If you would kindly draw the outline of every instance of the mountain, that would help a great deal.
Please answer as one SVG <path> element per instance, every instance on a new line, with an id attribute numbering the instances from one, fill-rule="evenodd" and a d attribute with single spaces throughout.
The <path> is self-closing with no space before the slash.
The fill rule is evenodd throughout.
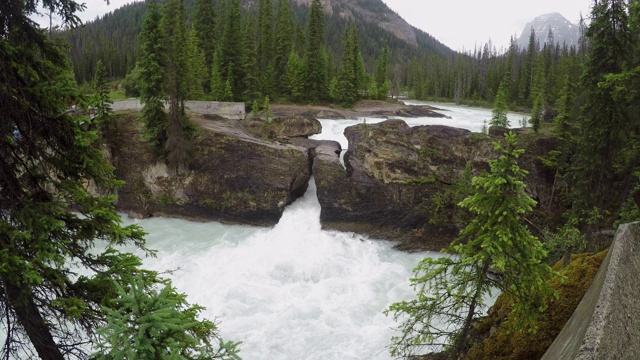
<path id="1" fill-rule="evenodd" d="M 354 22 L 358 28 L 359 42 L 365 65 L 371 71 L 385 43 L 390 47 L 394 63 L 401 63 L 413 58 L 433 55 L 443 58 L 451 57 L 456 53 L 428 34 L 412 26 L 394 12 L 381 0 L 320 0 L 325 10 L 326 42 L 333 59 L 338 59 L 341 52 L 341 42 L 344 28 L 350 22 Z M 91 79 L 93 75 L 93 66 L 99 58 L 107 67 L 110 77 L 121 78 L 132 69 L 137 59 L 137 36 L 140 32 L 145 10 L 144 2 L 136 2 L 124 6 L 64 35 L 72 45 L 69 54 L 72 60 L 77 81 L 82 83 Z M 291 0 L 293 17 L 298 27 L 297 34 L 303 33 L 306 25 L 310 0 Z M 241 0 L 245 12 L 256 13 L 258 0 Z M 185 0 L 187 7 L 193 10 L 195 0 Z M 273 1 L 275 7 L 278 1 Z"/>
<path id="2" fill-rule="evenodd" d="M 325 12 L 331 16 L 336 15 L 341 18 L 348 20 L 354 20 L 358 19 L 370 24 L 374 24 L 391 33 L 399 39 L 404 41 L 413 46 L 418 46 L 418 35 L 416 29 L 409 24 L 397 14 L 390 9 L 382 0 L 322 0 Z M 311 0 L 292 0 L 299 5 L 310 5 Z"/>
<path id="3" fill-rule="evenodd" d="M 532 28 L 534 32 L 539 45 L 549 42 L 548 36 L 551 29 L 553 35 L 553 42 L 557 44 L 570 46 L 572 45 L 577 46 L 579 41 L 579 25 L 572 23 L 559 13 L 549 13 L 537 17 L 526 25 L 521 35 L 517 41 L 519 48 L 527 48 Z"/>

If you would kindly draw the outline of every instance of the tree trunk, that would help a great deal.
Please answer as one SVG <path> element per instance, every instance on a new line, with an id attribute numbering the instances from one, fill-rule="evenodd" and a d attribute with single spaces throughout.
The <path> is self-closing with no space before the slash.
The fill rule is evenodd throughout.
<path id="1" fill-rule="evenodd" d="M 31 292 L 28 288 L 15 285 L 7 281 L 4 281 L 5 291 L 10 306 L 14 311 L 20 324 L 25 331 L 41 360 L 64 360 L 64 357 L 55 342 L 49 328 L 35 303 Z"/>
<path id="2" fill-rule="evenodd" d="M 474 316 L 476 312 L 476 308 L 478 304 L 486 278 L 486 273 L 489 269 L 489 263 L 483 265 L 483 269 L 478 274 L 478 278 L 476 281 L 476 289 L 470 304 L 465 321 L 458 337 L 455 342 L 453 357 L 455 359 L 460 358 L 463 353 L 464 346 L 466 345 L 467 341 L 466 339 L 473 324 Z"/>

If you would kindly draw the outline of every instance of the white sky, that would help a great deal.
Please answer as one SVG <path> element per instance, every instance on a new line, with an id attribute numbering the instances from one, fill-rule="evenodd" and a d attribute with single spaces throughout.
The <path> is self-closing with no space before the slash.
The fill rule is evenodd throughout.
<path id="1" fill-rule="evenodd" d="M 558 12 L 574 23 L 578 23 L 581 11 L 585 19 L 589 17 L 592 0 L 411 0 L 383 0 L 388 6 L 412 25 L 423 30 L 454 50 L 473 50 L 476 44 L 480 47 L 490 39 L 496 48 L 507 47 L 511 35 L 519 37 L 526 23 L 539 15 L 552 12 Z M 87 9 L 78 16 L 84 21 L 92 20 L 98 16 L 114 10 L 135 0 L 110 0 L 108 6 L 105 0 L 84 0 Z"/>
<path id="2" fill-rule="evenodd" d="M 592 0 L 417 0 L 383 0 L 388 6 L 412 25 L 428 33 L 441 42 L 454 50 L 473 50 L 476 44 L 480 47 L 490 39 L 497 48 L 507 47 L 511 35 L 519 37 L 526 24 L 537 16 L 552 12 L 558 12 L 574 24 L 578 23 L 581 11 L 585 20 L 589 17 Z"/>

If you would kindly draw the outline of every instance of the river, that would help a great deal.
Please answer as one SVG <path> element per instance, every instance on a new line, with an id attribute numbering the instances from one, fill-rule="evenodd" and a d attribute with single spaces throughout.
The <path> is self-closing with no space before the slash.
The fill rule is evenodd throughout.
<path id="1" fill-rule="evenodd" d="M 148 245 L 158 251 L 158 257 L 144 260 L 147 267 L 157 270 L 178 269 L 171 276 L 176 287 L 189 295 L 189 300 L 206 307 L 205 316 L 219 321 L 223 338 L 242 342 L 242 359 L 323 359 L 390 359 L 387 348 L 395 324 L 381 312 L 392 303 L 413 298 L 414 293 L 409 284 L 412 268 L 425 256 L 440 256 L 436 253 L 405 253 L 394 250 L 391 242 L 370 239 L 356 234 L 321 230 L 319 220 L 320 208 L 316 195 L 315 185 L 312 181 L 306 195 L 287 208 L 280 222 L 271 229 L 224 225 L 217 223 L 195 223 L 182 220 L 157 218 L 135 221 L 148 232 Z M 491 110 L 443 104 L 427 103 L 444 110 L 452 119 L 417 118 L 405 119 L 410 126 L 442 124 L 480 131 L 483 122 L 491 117 Z M 343 134 L 345 127 L 364 122 L 375 123 L 385 119 L 363 118 L 354 120 L 321 120 L 323 133 L 312 138 L 339 141 L 345 149 L 349 146 Z M 510 121 L 515 125 L 521 115 L 510 114 Z M 426 103 L 408 102 L 417 105 Z"/>
<path id="2" fill-rule="evenodd" d="M 179 291 L 188 294 L 188 301 L 207 307 L 202 315 L 218 322 L 222 337 L 226 340 L 241 341 L 241 357 L 246 360 L 267 359 L 347 360 L 354 359 L 391 359 L 387 347 L 394 332 L 394 322 L 381 313 L 392 303 L 413 298 L 414 294 L 409 282 L 413 267 L 425 256 L 441 256 L 437 253 L 406 253 L 395 250 L 391 242 L 371 239 L 357 234 L 322 230 L 319 221 L 320 207 L 316 194 L 315 184 L 312 180 L 306 194 L 286 209 L 279 223 L 274 228 L 258 228 L 246 226 L 191 222 L 177 219 L 157 218 L 138 220 L 123 218 L 126 224 L 137 223 L 148 233 L 147 246 L 157 251 L 157 257 L 144 259 L 145 267 L 162 272 L 166 271 Z M 485 119 L 491 115 L 489 110 L 441 104 L 430 104 L 446 110 L 451 119 L 414 118 L 405 120 L 411 125 L 445 124 L 479 131 Z M 321 120 L 323 133 L 313 138 L 340 141 L 345 149 L 348 145 L 342 133 L 345 127 L 364 122 L 378 122 L 384 119 L 361 119 L 353 120 Z M 141 252 L 133 248 L 126 249 L 143 256 Z"/>

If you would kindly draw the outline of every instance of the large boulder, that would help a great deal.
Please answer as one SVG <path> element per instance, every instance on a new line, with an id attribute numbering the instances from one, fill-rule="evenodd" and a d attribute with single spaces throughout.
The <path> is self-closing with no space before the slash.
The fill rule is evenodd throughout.
<path id="1" fill-rule="evenodd" d="M 278 222 L 286 206 L 305 193 L 310 176 L 310 157 L 306 148 L 272 143 L 246 135 L 238 136 L 231 131 L 219 131 L 203 128 L 197 137 L 189 169 L 186 173 L 172 174 L 163 163 L 140 138 L 141 124 L 129 116 L 116 122 L 110 138 L 116 175 L 127 183 L 118 192 L 117 209 L 138 216 L 163 216 L 180 217 L 196 220 L 209 220 L 265 226 L 273 225 Z"/>
<path id="2" fill-rule="evenodd" d="M 269 121 L 259 118 L 251 118 L 245 119 L 242 123 L 245 130 L 256 137 L 264 139 L 281 139 L 301 137 L 305 138 L 313 135 L 318 134 L 322 131 L 322 125 L 316 118 L 297 116 L 291 117 L 277 117 Z"/>
<path id="3" fill-rule="evenodd" d="M 347 128 L 345 134 L 349 141 L 349 148 L 344 158 L 345 167 L 340 161 L 338 155 L 326 154 L 322 157 L 316 156 L 313 166 L 313 174 L 316 180 L 319 200 L 322 207 L 321 220 L 323 228 L 364 233 L 374 237 L 401 241 L 399 247 L 408 250 L 439 250 L 448 245 L 457 235 L 462 225 L 456 203 L 442 204 L 442 194 L 453 187 L 463 175 L 468 163 L 473 175 L 489 170 L 487 161 L 497 156 L 492 144 L 492 139 L 484 135 L 445 126 L 423 126 L 411 128 L 402 120 L 389 120 L 378 124 L 362 124 Z M 535 175 L 534 180 L 545 183 L 535 187 L 536 194 L 539 198 L 544 188 L 549 188 L 549 179 L 543 175 Z M 523 157 L 523 163 L 537 172 L 541 172 L 535 157 Z M 439 213 L 433 214 L 435 208 Z"/>

